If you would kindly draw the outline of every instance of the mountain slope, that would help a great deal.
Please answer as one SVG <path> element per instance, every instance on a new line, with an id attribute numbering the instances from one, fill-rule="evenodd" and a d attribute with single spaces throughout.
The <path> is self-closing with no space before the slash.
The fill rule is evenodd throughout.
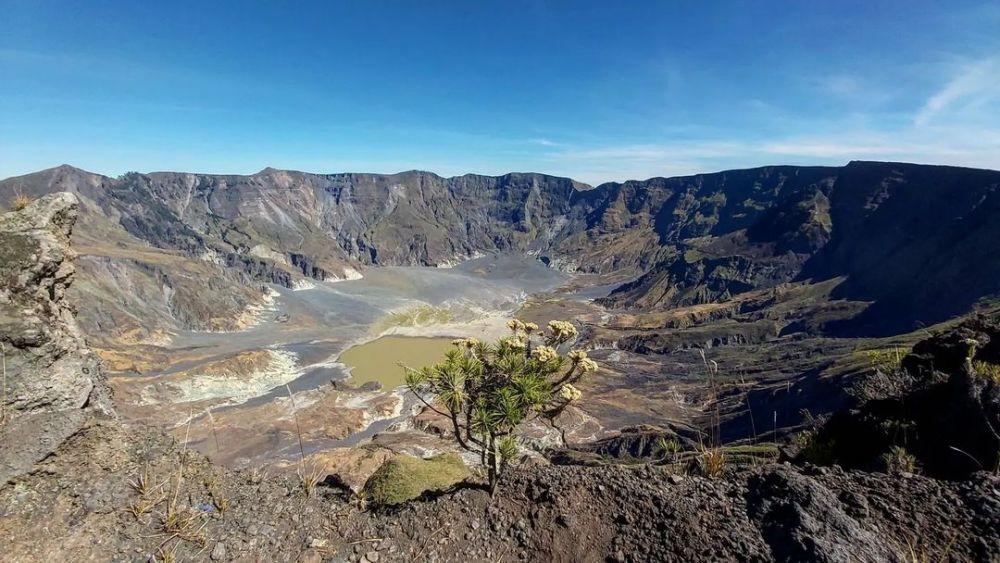
<path id="1" fill-rule="evenodd" d="M 807 262 L 799 278 L 822 279 L 846 275 L 846 281 L 833 292 L 832 297 L 875 302 L 861 316 L 829 327 L 839 333 L 886 334 L 938 322 L 964 312 L 983 296 L 1000 294 L 1000 172 L 952 167 L 857 162 L 845 167 L 834 186 L 830 212 L 835 229 L 829 243 Z"/>

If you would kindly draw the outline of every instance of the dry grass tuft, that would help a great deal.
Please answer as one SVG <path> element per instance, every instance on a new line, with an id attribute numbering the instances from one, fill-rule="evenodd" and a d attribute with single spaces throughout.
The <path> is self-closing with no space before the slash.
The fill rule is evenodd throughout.
<path id="1" fill-rule="evenodd" d="M 128 482 L 129 486 L 140 496 L 128 506 L 128 510 L 138 522 L 142 523 L 145 516 L 151 512 L 155 507 L 166 499 L 166 495 L 163 491 L 163 486 L 166 482 L 155 484 L 152 478 L 147 464 L 136 476 L 136 477 Z"/>
<path id="2" fill-rule="evenodd" d="M 263 465 L 260 465 L 249 468 L 246 473 L 247 482 L 252 485 L 259 485 L 267 478 L 267 467 Z"/>
<path id="3" fill-rule="evenodd" d="M 726 456 L 724 452 L 721 448 L 703 448 L 698 459 L 700 469 L 703 475 L 710 478 L 715 478 L 720 476 L 724 473 L 726 466 Z"/>
<path id="4" fill-rule="evenodd" d="M 220 514 L 224 514 L 229 508 L 231 503 L 220 488 L 217 487 L 209 489 L 209 491 L 213 506 Z"/>
<path id="5" fill-rule="evenodd" d="M 164 497 L 154 498 L 141 497 L 133 501 L 129 506 L 129 511 L 138 523 L 143 524 L 148 524 L 148 520 L 144 522 L 146 515 L 150 514 L 157 504 L 166 499 Z"/>
<path id="6" fill-rule="evenodd" d="M 175 502 L 171 502 L 163 516 L 162 521 L 163 531 L 171 536 L 204 546 L 207 540 L 202 531 L 205 524 L 202 518 L 202 513 L 189 507 L 180 506 Z"/>
<path id="7" fill-rule="evenodd" d="M 179 500 L 184 477 L 186 445 L 188 441 L 191 417 L 189 417 L 182 449 L 179 454 L 177 471 L 169 502 L 161 520 L 163 531 L 172 538 L 177 538 L 204 546 L 207 542 L 207 538 L 201 532 L 206 523 L 201 512 L 191 508 L 179 505 Z"/>
<path id="8" fill-rule="evenodd" d="M 311 463 L 307 466 L 302 435 L 301 428 L 297 414 L 297 408 L 294 397 L 289 386 L 285 385 L 292 408 L 292 413 L 295 425 L 300 455 L 299 465 L 297 471 L 303 491 L 307 497 L 311 497 L 318 483 L 324 479 L 326 475 L 323 467 L 315 463 Z"/>
<path id="9" fill-rule="evenodd" d="M 209 419 L 210 425 L 214 440 L 216 452 L 216 455 L 219 455 L 221 451 L 217 430 L 214 417 L 212 414 L 211 409 L 206 409 L 207 418 Z"/>
<path id="10" fill-rule="evenodd" d="M 203 483 L 208 491 L 213 506 L 220 514 L 224 514 L 230 507 L 230 502 L 219 482 L 217 476 L 213 474 L 205 477 Z"/>
<path id="11" fill-rule="evenodd" d="M 897 549 L 899 560 L 905 563 L 942 563 L 951 560 L 950 553 L 957 538 L 957 531 L 951 538 L 940 554 L 936 556 L 932 554 L 932 550 L 919 540 L 907 539 L 905 547 Z"/>
<path id="12" fill-rule="evenodd" d="M 1000 365 L 982 361 L 973 361 L 973 369 L 978 376 L 988 379 L 1000 384 Z"/>
<path id="13" fill-rule="evenodd" d="M 137 474 L 135 479 L 129 481 L 129 485 L 136 493 L 142 497 L 147 497 L 161 488 L 163 484 L 155 485 L 150 477 L 148 465 L 147 465 Z"/>
<path id="14" fill-rule="evenodd" d="M 368 494 L 364 491 L 360 491 L 352 496 L 351 500 L 359 511 L 363 511 L 367 510 L 368 504 Z"/>
<path id="15" fill-rule="evenodd" d="M 898 446 L 893 446 L 888 452 L 882 455 L 882 460 L 888 473 L 917 473 L 919 469 L 916 457 L 909 453 L 905 448 Z"/>
<path id="16" fill-rule="evenodd" d="M 176 552 L 176 545 L 168 550 L 165 546 L 159 547 L 151 559 L 155 562 L 160 563 L 174 563 L 177 561 Z"/>
<path id="17" fill-rule="evenodd" d="M 301 462 L 297 472 L 304 494 L 310 498 L 313 494 L 317 485 L 326 477 L 326 471 L 322 465 L 315 463 L 306 464 Z"/>
<path id="18" fill-rule="evenodd" d="M 9 208 L 13 211 L 21 211 L 31 203 L 32 199 L 18 190 L 10 199 L 9 204 Z"/>

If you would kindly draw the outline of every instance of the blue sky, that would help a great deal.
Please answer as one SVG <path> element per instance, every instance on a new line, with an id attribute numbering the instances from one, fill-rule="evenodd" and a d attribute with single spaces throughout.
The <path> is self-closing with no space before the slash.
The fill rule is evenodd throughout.
<path id="1" fill-rule="evenodd" d="M 1000 169 L 1000 2 L 647 2 L 415 2 L 169 2 L 0 0 L 0 178 L 67 163 L 97 172 L 174 170 L 249 174 L 267 166 L 316 172 L 430 170 L 444 175 L 535 171 L 568 176 L 591 183 L 773 164 L 842 164 L 852 159 L 916 161 Z"/>

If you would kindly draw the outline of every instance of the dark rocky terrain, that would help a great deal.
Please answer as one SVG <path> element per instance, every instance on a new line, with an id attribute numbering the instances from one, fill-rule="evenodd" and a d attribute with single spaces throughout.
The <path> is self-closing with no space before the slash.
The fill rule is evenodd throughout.
<path id="1" fill-rule="evenodd" d="M 120 426 L 104 421 L 85 428 L 33 472 L 0 489 L 0 530 L 7 539 L 4 561 L 77 560 L 144 561 L 170 553 L 179 560 L 248 561 L 740 561 L 995 561 L 1000 555 L 1000 477 L 983 472 L 959 482 L 822 467 L 772 465 L 744 468 L 717 479 L 681 474 L 657 465 L 578 467 L 555 466 L 513 471 L 493 499 L 480 488 L 467 487 L 430 495 L 397 508 L 363 508 L 337 490 L 322 486 L 307 498 L 292 475 L 265 476 L 222 469 L 160 437 L 123 431 Z M 180 540 L 164 530 L 162 518 L 175 494 L 178 506 L 197 510 L 193 523 Z M 146 498 L 128 484 L 144 474 L 163 487 L 146 495 L 161 502 L 136 518 L 131 507 Z M 224 498 L 225 510 L 215 508 Z"/>

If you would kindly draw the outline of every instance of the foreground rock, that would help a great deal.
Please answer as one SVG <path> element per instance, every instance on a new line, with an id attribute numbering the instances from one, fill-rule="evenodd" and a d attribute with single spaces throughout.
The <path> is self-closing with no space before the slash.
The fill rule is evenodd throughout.
<path id="1" fill-rule="evenodd" d="M 337 490 L 322 486 L 306 497 L 294 473 L 267 476 L 253 471 L 230 472 L 158 435 L 125 429 L 108 422 L 88 425 L 33 471 L 0 489 L 0 535 L 5 538 L 4 561 L 82 560 L 133 561 L 171 553 L 179 559 L 298 561 L 802 561 L 904 561 L 912 549 L 930 560 L 991 561 L 1000 557 L 1000 476 L 980 473 L 963 482 L 940 481 L 923 477 L 775 465 L 744 469 L 717 480 L 673 474 L 658 467 L 543 467 L 512 472 L 493 499 L 479 487 L 463 487 L 395 507 L 366 509 Z M 171 510 L 190 513 L 190 524 L 169 530 L 166 519 Z M 143 474 L 151 485 L 145 493 L 133 486 Z"/>
<path id="2" fill-rule="evenodd" d="M 77 214 L 78 200 L 70 194 L 60 193 L 41 198 L 20 211 L 0 215 L 0 352 L 3 356 L 2 420 L 0 424 L 0 484 L 25 471 L 54 450 L 65 439 L 79 429 L 91 410 L 108 410 L 96 356 L 87 347 L 64 295 L 74 277 L 73 252 L 69 247 L 69 239 Z"/>
<path id="3" fill-rule="evenodd" d="M 903 358 L 899 367 L 878 372 L 873 378 L 877 384 L 869 385 L 872 397 L 856 408 L 837 412 L 816 432 L 803 452 L 804 458 L 823 463 L 835 462 L 847 466 L 866 469 L 883 469 L 891 454 L 911 456 L 915 468 L 940 478 L 962 479 L 978 471 L 1000 471 L 1000 376 L 1000 312 L 971 318 L 952 329 L 926 339 L 915 345 L 912 353 Z"/>

